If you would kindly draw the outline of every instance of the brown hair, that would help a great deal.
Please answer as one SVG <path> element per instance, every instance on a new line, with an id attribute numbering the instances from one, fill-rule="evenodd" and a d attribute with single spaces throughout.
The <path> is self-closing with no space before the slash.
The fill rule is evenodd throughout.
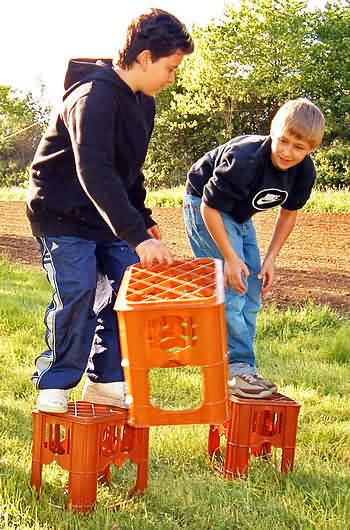
<path id="1" fill-rule="evenodd" d="M 177 50 L 181 50 L 186 55 L 194 52 L 194 43 L 184 24 L 179 21 L 176 17 L 161 9 L 153 8 L 147 12 L 140 14 L 137 18 L 133 19 L 127 29 L 126 41 L 124 47 L 119 51 L 119 55 L 115 62 L 115 66 L 122 68 L 128 69 L 143 50 L 150 50 L 153 62 L 162 57 L 167 57 Z"/>
<path id="2" fill-rule="evenodd" d="M 292 134 L 302 140 L 307 141 L 312 149 L 318 147 L 322 141 L 325 125 L 325 120 L 321 111 L 316 105 L 306 98 L 300 98 L 286 102 L 278 111 L 272 121 L 270 131 L 271 136 L 276 136 L 285 132 Z"/>

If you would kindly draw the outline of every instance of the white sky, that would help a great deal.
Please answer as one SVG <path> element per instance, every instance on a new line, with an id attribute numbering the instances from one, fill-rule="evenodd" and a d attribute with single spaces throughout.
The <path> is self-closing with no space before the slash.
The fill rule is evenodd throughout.
<path id="1" fill-rule="evenodd" d="M 236 0 L 160 0 L 151 2 L 142 0 L 1 0 L 0 48 L 0 84 L 26 91 L 32 90 L 37 96 L 41 80 L 46 86 L 50 102 L 54 104 L 61 92 L 66 65 L 70 57 L 113 57 L 118 46 L 120 35 L 131 18 L 146 7 L 158 7 L 169 11 L 179 18 L 191 29 L 192 24 L 204 25 L 223 14 L 224 5 L 233 4 Z M 310 0 L 311 4 L 321 7 L 325 0 Z"/>
<path id="2" fill-rule="evenodd" d="M 190 29 L 193 23 L 206 25 L 211 18 L 221 16 L 226 0 L 215 0 L 208 2 L 204 0 L 160 0 L 152 2 L 141 0 L 60 0 L 56 1 L 44 0 L 1 0 L 0 48 L 0 84 L 27 91 L 32 90 L 36 94 L 41 80 L 46 86 L 53 103 L 61 91 L 66 65 L 70 57 L 113 57 L 118 46 L 120 35 L 132 17 L 145 8 L 155 6 L 169 11 L 182 20 Z"/>

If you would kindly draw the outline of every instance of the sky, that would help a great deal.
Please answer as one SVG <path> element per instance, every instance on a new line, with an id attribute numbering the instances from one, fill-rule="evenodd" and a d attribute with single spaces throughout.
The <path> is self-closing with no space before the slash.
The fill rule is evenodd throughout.
<path id="1" fill-rule="evenodd" d="M 69 58 L 86 57 L 113 57 L 119 45 L 121 36 L 129 22 L 137 13 L 148 7 L 157 7 L 167 10 L 179 18 L 190 29 L 193 23 L 204 25 L 222 14 L 227 1 L 223 0 L 159 0 L 151 3 L 143 0 L 60 0 L 55 2 L 48 0 L 2 0 L 0 36 L 0 85 L 7 85 L 26 92 L 31 90 L 35 95 L 39 95 L 40 84 L 44 83 L 47 89 L 49 102 L 53 105 L 61 93 L 66 66 Z"/>
<path id="2" fill-rule="evenodd" d="M 37 98 L 40 93 L 40 84 L 45 84 L 47 101 L 55 105 L 62 91 L 65 70 L 69 59 L 80 57 L 113 57 L 119 45 L 121 37 L 129 21 L 139 12 L 148 7 L 157 7 L 169 11 L 185 23 L 190 31 L 192 24 L 205 25 L 223 14 L 225 5 L 233 4 L 236 0 L 160 0 L 152 2 L 140 0 L 2 0 L 1 7 L 0 48 L 0 85 L 6 85 L 25 92 L 32 91 Z M 325 0 L 310 0 L 312 4 L 321 7 Z"/>

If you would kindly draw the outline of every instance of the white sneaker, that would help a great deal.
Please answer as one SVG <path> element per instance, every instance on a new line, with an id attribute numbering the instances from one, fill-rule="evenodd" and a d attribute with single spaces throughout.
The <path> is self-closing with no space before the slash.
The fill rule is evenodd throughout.
<path id="1" fill-rule="evenodd" d="M 67 401 L 69 390 L 57 389 L 40 389 L 36 404 L 38 410 L 45 412 L 58 413 L 64 413 L 68 411 L 68 401 Z"/>
<path id="2" fill-rule="evenodd" d="M 109 405 L 127 409 L 128 408 L 127 397 L 128 390 L 127 383 L 123 381 L 107 383 L 96 383 L 87 378 L 82 392 L 82 400 L 93 403 Z"/>

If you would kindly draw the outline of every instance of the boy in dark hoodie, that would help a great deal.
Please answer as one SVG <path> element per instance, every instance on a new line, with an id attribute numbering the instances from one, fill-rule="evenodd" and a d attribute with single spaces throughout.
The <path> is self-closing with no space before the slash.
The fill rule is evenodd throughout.
<path id="1" fill-rule="evenodd" d="M 159 9 L 152 9 L 132 21 L 127 32 L 126 41 L 117 61 L 80 59 L 70 61 L 65 79 L 65 93 L 58 113 L 40 142 L 32 164 L 27 203 L 27 215 L 34 235 L 39 242 L 45 271 L 53 289 L 53 296 L 45 316 L 47 349 L 37 359 L 33 380 L 40 392 L 37 401 L 38 410 L 63 414 L 67 409 L 68 391 L 77 385 L 86 370 L 87 378 L 82 397 L 88 401 L 125 407 L 126 390 L 120 360 L 120 345 L 114 303 L 124 271 L 130 265 L 139 261 L 146 267 L 155 262 L 172 263 L 172 254 L 162 242 L 159 228 L 151 216 L 151 210 L 145 207 L 145 193 L 142 169 L 153 127 L 155 110 L 154 96 L 174 81 L 175 72 L 185 55 L 193 52 L 193 42 L 184 25 L 172 15 Z"/>
<path id="2" fill-rule="evenodd" d="M 304 206 L 310 195 L 315 179 L 315 169 L 310 154 L 321 143 L 324 132 L 324 117 L 318 107 L 304 97 L 286 102 L 279 110 L 272 122 L 269 136 L 246 135 L 234 138 L 206 154 L 193 165 L 188 173 L 184 203 L 185 224 L 191 246 L 196 257 L 209 257 L 222 259 L 224 263 L 225 299 L 228 345 L 229 371 L 229 388 L 233 394 L 248 398 L 266 398 L 278 390 L 273 382 L 258 375 L 255 358 L 254 345 L 257 312 L 261 309 L 261 296 L 267 293 L 273 284 L 275 261 L 279 252 L 295 225 L 298 210 Z M 271 241 L 262 266 L 252 216 L 258 213 L 276 207 L 280 207 Z"/>

